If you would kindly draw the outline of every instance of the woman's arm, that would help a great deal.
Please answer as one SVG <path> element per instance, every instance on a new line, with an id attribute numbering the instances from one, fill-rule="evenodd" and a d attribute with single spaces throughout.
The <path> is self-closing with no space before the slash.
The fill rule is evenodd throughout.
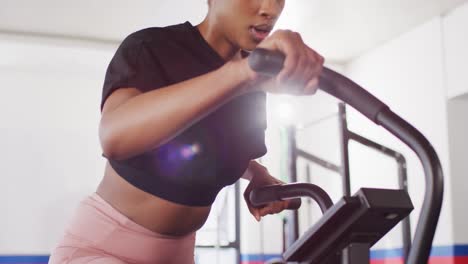
<path id="1" fill-rule="evenodd" d="M 276 85 L 265 85 L 270 78 L 261 78 L 251 70 L 246 59 L 237 60 L 228 62 L 219 69 L 186 81 L 141 94 L 136 88 L 122 89 L 111 94 L 104 104 L 99 130 L 100 140 L 105 156 L 114 159 L 125 159 L 158 147 L 173 138 L 186 128 L 238 94 L 256 89 L 261 89 L 265 91 L 295 94 L 311 94 L 315 93 L 324 58 L 304 44 L 299 34 L 288 30 L 279 30 L 263 41 L 258 47 L 279 51 L 286 55 L 283 68 L 277 77 Z M 295 85 L 281 85 L 290 83 Z"/>
<path id="2" fill-rule="evenodd" d="M 189 80 L 143 93 L 135 88 L 118 89 L 109 96 L 104 105 L 99 128 L 99 135 L 102 148 L 105 156 L 116 160 L 125 159 L 153 149 L 168 141 L 227 101 L 244 92 L 247 86 L 242 86 L 256 76 L 248 65 L 246 59 L 229 62 L 216 70 Z"/>

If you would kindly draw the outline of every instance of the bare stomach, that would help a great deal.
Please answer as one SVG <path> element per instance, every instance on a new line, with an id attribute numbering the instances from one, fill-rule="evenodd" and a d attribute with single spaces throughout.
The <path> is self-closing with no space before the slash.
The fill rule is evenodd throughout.
<path id="1" fill-rule="evenodd" d="M 98 187 L 97 192 L 102 198 L 119 211 L 138 224 L 157 233 L 174 236 L 180 236 L 188 234 L 201 228 L 205 222 L 207 218 L 211 208 L 210 206 L 204 207 L 195 207 L 178 204 L 156 197 L 137 188 L 130 184 L 117 174 L 113 168 L 107 162 L 103 180 Z"/>

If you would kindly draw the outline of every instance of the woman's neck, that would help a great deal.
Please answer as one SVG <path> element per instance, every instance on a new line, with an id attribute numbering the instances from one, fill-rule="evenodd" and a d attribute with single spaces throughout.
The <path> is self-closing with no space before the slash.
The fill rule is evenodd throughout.
<path id="1" fill-rule="evenodd" d="M 208 17 L 197 26 L 200 33 L 208 44 L 226 61 L 234 59 L 241 59 L 240 49 L 231 43 L 222 33 L 221 29 L 216 27 L 215 23 L 211 23 L 210 19 Z"/>

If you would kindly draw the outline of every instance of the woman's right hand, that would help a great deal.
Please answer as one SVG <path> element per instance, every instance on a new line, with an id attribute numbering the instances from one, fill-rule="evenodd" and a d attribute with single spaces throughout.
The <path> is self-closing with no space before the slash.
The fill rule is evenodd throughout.
<path id="1" fill-rule="evenodd" d="M 324 58 L 319 54 L 304 43 L 299 33 L 288 30 L 277 30 L 270 36 L 260 43 L 256 48 L 262 48 L 283 53 L 285 57 L 283 68 L 278 75 L 274 78 L 254 72 L 247 63 L 244 63 L 250 77 L 249 86 L 256 90 L 260 89 L 272 93 L 277 93 L 297 95 L 308 95 L 315 94 L 318 87 L 319 77 L 323 68 Z"/>

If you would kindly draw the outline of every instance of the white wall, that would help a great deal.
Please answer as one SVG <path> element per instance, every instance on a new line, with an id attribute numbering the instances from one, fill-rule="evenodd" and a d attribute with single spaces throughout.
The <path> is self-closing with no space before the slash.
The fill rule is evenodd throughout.
<path id="1" fill-rule="evenodd" d="M 384 101 L 397 113 L 413 124 L 428 138 L 438 153 L 445 175 L 445 194 L 442 212 L 434 242 L 434 246 L 441 245 L 445 246 L 467 243 L 468 231 L 465 224 L 468 219 L 464 209 L 464 196 L 468 182 L 466 178 L 468 149 L 466 113 L 468 109 L 466 95 L 468 61 L 466 49 L 468 32 L 465 27 L 468 16 L 468 3 L 442 16 L 434 18 L 406 33 L 357 58 L 344 67 L 345 74 Z M 376 126 L 352 109 L 348 108 L 348 116 L 349 128 L 355 132 L 403 153 L 407 160 L 408 166 L 409 189 L 415 208 L 411 216 L 413 234 L 418 219 L 424 191 L 424 177 L 420 162 L 410 149 L 401 143 L 382 128 Z M 397 188 L 396 161 L 356 143 L 350 143 L 350 161 L 352 193 L 362 186 L 390 188 Z M 339 165 L 339 156 L 336 119 L 331 118 L 298 133 L 297 143 L 299 147 Z M 302 124 L 327 116 L 336 111 L 335 102 L 319 92 L 316 96 L 306 98 L 286 99 L 271 98 L 270 102 L 277 106 L 281 100 L 290 100 L 298 117 L 292 122 Z M 331 193 L 333 200 L 337 200 L 341 192 L 341 181 L 332 173 L 312 165 L 312 181 Z M 279 136 L 271 131 L 268 155 L 263 159 L 273 174 L 279 173 Z M 374 247 L 389 249 L 402 247 L 400 228 L 396 229 Z M 307 228 L 308 216 L 301 211 L 301 233 Z M 303 180 L 304 172 L 304 160 L 298 160 L 298 177 Z M 271 121 L 279 120 L 274 105 L 270 111 Z M 312 223 L 320 214 L 316 206 L 312 211 Z M 277 244 L 272 238 L 271 245 Z"/>
<path id="2" fill-rule="evenodd" d="M 0 210 L 5 214 L 0 220 L 0 255 L 22 255 L 41 254 L 48 255 L 62 234 L 66 225 L 79 201 L 95 190 L 102 176 L 106 159 L 102 158 L 98 135 L 98 126 L 100 118 L 100 103 L 105 71 L 117 46 L 85 42 L 56 39 L 0 35 L 0 80 L 4 96 L 0 96 L 0 146 L 2 146 L 0 169 L 3 175 L 0 179 L 0 199 L 6 202 L 0 203 Z M 215 231 L 223 231 L 219 242 L 224 244 L 229 239 L 233 239 L 234 224 L 233 207 L 234 197 L 231 189 L 227 198 L 224 191 L 218 195 L 217 200 L 203 230 L 197 236 L 197 244 L 217 244 Z M 224 251 L 217 255 L 208 250 L 197 251 L 197 260 L 205 263 L 207 259 L 236 255 L 231 252 Z M 221 219 L 219 228 L 216 216 L 220 212 L 224 209 L 225 219 Z"/>
<path id="3" fill-rule="evenodd" d="M 389 104 L 393 110 L 404 117 L 422 131 L 433 144 L 441 160 L 445 175 L 445 192 L 443 208 L 435 239 L 435 245 L 447 245 L 468 243 L 468 232 L 465 224 L 468 219 L 464 209 L 464 200 L 465 187 L 468 182 L 466 178 L 466 159 L 468 155 L 466 134 L 467 130 L 466 114 L 468 107 L 466 96 L 468 90 L 466 70 L 468 66 L 468 54 L 466 48 L 468 41 L 468 32 L 465 27 L 468 22 L 468 4 L 464 4 L 441 17 L 437 17 L 392 41 L 366 54 L 350 63 L 347 68 L 347 74 Z M 421 167 L 413 154 L 400 144 L 388 137 L 386 133 L 370 125 L 369 122 L 357 115 L 352 115 L 349 125 L 356 130 L 365 132 L 372 137 L 404 151 L 409 163 L 409 180 L 410 192 L 417 209 L 420 206 L 422 192 Z M 350 155 L 368 161 L 377 171 L 392 171 L 392 169 L 368 153 L 358 149 L 353 149 Z M 377 177 L 362 171 L 358 175 L 366 175 L 362 181 L 368 181 Z M 413 233 L 416 222 L 416 211 L 412 215 Z M 356 165 L 356 171 L 362 170 Z M 382 184 L 375 180 L 375 185 Z M 386 244 L 393 246 L 393 241 Z"/>
<path id="4" fill-rule="evenodd" d="M 466 50 L 468 34 L 464 26 L 468 20 L 468 3 L 442 17 L 438 17 L 428 22 L 352 62 L 347 69 L 348 75 L 389 103 L 391 107 L 422 131 L 433 144 L 440 157 L 444 170 L 446 183 L 443 209 L 436 236 L 435 244 L 467 243 L 466 228 L 462 223 L 468 218 L 462 208 L 464 179 L 466 174 L 466 142 L 466 111 L 467 107 L 466 98 L 448 99 L 468 92 L 466 74 L 468 54 Z M 409 171 L 409 184 L 412 195 L 420 196 L 422 192 L 422 181 L 417 179 L 420 167 L 413 155 L 408 153 L 411 157 Z M 356 116 L 349 124 L 375 137 L 393 144 L 382 132 L 370 127 L 362 118 Z M 364 153 L 356 149 L 353 155 L 363 157 Z M 370 161 L 377 169 L 382 163 Z M 420 198 L 419 198 L 413 200 L 419 208 Z M 417 220 L 413 212 L 413 226 Z M 397 148 L 405 149 L 395 142 Z M 368 161 L 372 156 L 364 156 Z M 364 180 L 369 180 L 371 174 Z"/>
<path id="5" fill-rule="evenodd" d="M 349 64 L 347 68 L 347 75 L 387 103 L 395 112 L 403 117 L 421 131 L 435 147 L 441 161 L 446 177 L 445 193 L 450 194 L 450 177 L 448 147 L 447 116 L 443 67 L 441 18 L 437 17 L 396 39 L 368 53 Z M 408 169 L 409 189 L 415 208 L 410 217 L 414 228 L 417 220 L 424 190 L 424 178 L 422 168 L 418 159 L 409 149 L 384 130 L 375 126 L 357 114 L 351 113 L 349 120 L 350 127 L 354 130 L 386 145 L 390 146 L 404 154 L 408 163 Z M 395 177 L 390 176 L 397 170 L 369 151 L 351 147 L 349 156 L 368 161 L 366 167 L 358 165 L 351 160 L 354 169 L 353 188 L 366 183 L 372 186 L 396 187 Z M 446 195 L 444 200 L 442 216 L 436 235 L 435 244 L 446 244 L 452 242 L 453 237 L 450 195 Z M 399 246 L 395 240 L 385 243 L 393 247 Z"/>
<path id="6" fill-rule="evenodd" d="M 455 97 L 464 94 L 468 93 L 468 76 L 467 72 L 468 52 L 468 30 L 466 30 L 466 25 L 468 25 L 468 3 L 467 3 L 445 15 L 442 21 L 443 25 L 444 43 L 444 52 L 446 68 L 447 90 L 447 94 L 449 98 Z"/>
<path id="7" fill-rule="evenodd" d="M 468 3 L 467 3 L 447 14 L 443 18 L 444 50 L 446 70 L 447 111 L 448 117 L 448 128 L 450 159 L 450 169 L 452 185 L 451 191 L 452 205 L 454 239 L 454 243 L 460 244 L 464 244 L 468 243 L 468 229 L 465 224 L 468 222 L 468 215 L 466 212 L 466 186 L 468 186 L 468 180 L 467 176 L 468 168 L 468 124 L 466 115 L 468 112 L 468 77 L 467 73 L 468 65 L 468 32 L 465 27 L 468 23 Z"/>
<path id="8" fill-rule="evenodd" d="M 101 153 L 97 132 L 100 115 L 99 105 L 102 88 L 103 76 L 113 48 L 97 45 L 93 47 L 88 43 L 72 43 L 43 39 L 0 36 L 0 79 L 2 94 L 0 98 L 0 118 L 1 122 L 0 143 L 3 149 L 0 153 L 2 177 L 0 179 L 0 209 L 4 214 L 1 219 L 0 254 L 48 254 L 63 231 L 66 222 L 78 201 L 95 189 L 103 171 L 104 159 L 100 157 Z"/>
<path id="9" fill-rule="evenodd" d="M 338 69 L 386 102 L 392 109 L 417 127 L 428 138 L 435 148 L 441 161 L 445 175 L 445 193 L 443 207 L 433 245 L 452 245 L 456 243 L 467 243 L 468 231 L 464 224 L 468 219 L 464 209 L 463 195 L 468 184 L 466 178 L 468 150 L 466 136 L 466 117 L 462 115 L 468 109 L 466 96 L 448 102 L 447 97 L 454 97 L 468 92 L 468 83 L 466 71 L 468 67 L 468 32 L 464 26 L 468 23 L 468 3 L 442 16 L 436 17 L 354 60 L 344 67 Z M 336 102 L 320 92 L 315 96 L 303 98 L 269 96 L 269 129 L 267 136 L 269 152 L 262 160 L 274 176 L 281 177 L 280 160 L 281 151 L 278 127 L 283 120 L 279 112 L 284 102 L 290 102 L 292 114 L 296 116 L 291 122 L 299 125 L 307 124 L 336 112 Z M 414 153 L 383 129 L 376 126 L 348 107 L 349 128 L 355 132 L 403 153 L 407 160 L 408 166 L 409 189 L 415 209 L 411 215 L 412 229 L 414 233 L 420 210 L 424 188 L 424 177 L 420 162 Z M 350 161 L 352 194 L 361 186 L 390 188 L 398 188 L 397 167 L 394 160 L 351 141 L 350 148 Z M 297 143 L 299 147 L 339 165 L 338 129 L 336 116 L 298 132 Z M 252 229 L 249 234 L 254 234 L 255 240 L 244 243 L 246 251 L 273 253 L 281 251 L 279 227 L 281 226 L 281 216 L 270 216 L 263 220 L 263 225 L 270 233 L 262 238 L 267 242 L 261 250 L 258 246 L 259 236 L 255 230 L 259 225 L 247 222 Z M 317 166 L 311 165 L 312 182 L 319 185 L 330 193 L 334 202 L 341 196 L 341 181 L 337 175 Z M 321 214 L 313 202 L 310 209 L 304 208 L 300 213 L 300 233 L 304 232 Z M 388 249 L 402 247 L 401 230 L 398 226 L 375 247 Z M 297 165 L 299 180 L 304 180 L 304 161 L 300 159 Z"/>
<path id="10" fill-rule="evenodd" d="M 452 193 L 450 194 L 452 198 L 454 239 L 454 242 L 458 244 L 464 244 L 468 243 L 468 228 L 465 226 L 468 221 L 468 215 L 466 209 L 466 186 L 468 186 L 468 141 L 467 137 L 468 133 L 468 124 L 467 120 L 468 106 L 468 92 L 467 94 L 448 100 L 448 120 L 449 136 L 450 158 L 450 165 L 452 185 Z"/>
<path id="11" fill-rule="evenodd" d="M 468 23 L 468 3 L 442 16 L 435 17 L 404 34 L 357 58 L 344 67 L 335 67 L 383 100 L 397 113 L 413 124 L 428 138 L 438 153 L 445 175 L 445 193 L 442 211 L 433 245 L 450 246 L 456 244 L 468 243 L 468 230 L 465 224 L 468 220 L 465 208 L 464 196 L 468 182 L 466 178 L 468 150 L 466 113 L 468 109 L 468 102 L 465 94 L 468 93 L 468 81 L 466 71 L 468 67 L 468 32 L 465 27 Z M 298 98 L 279 96 L 269 96 L 269 129 L 267 135 L 269 153 L 261 160 L 269 169 L 272 175 L 281 178 L 280 156 L 281 154 L 279 128 L 284 121 L 280 114 L 283 102 L 289 102 L 295 119 L 289 121 L 298 125 L 306 125 L 325 116 L 329 119 L 297 132 L 297 146 L 340 166 L 337 117 L 329 117 L 337 111 L 336 101 L 320 92 L 312 97 Z M 348 116 L 349 128 L 353 131 L 402 153 L 406 157 L 408 166 L 409 189 L 415 208 L 411 215 L 412 231 L 414 233 L 420 210 L 424 189 L 424 176 L 420 162 L 413 152 L 382 128 L 376 126 L 349 107 Z M 350 148 L 350 162 L 352 193 L 362 186 L 388 188 L 398 188 L 397 167 L 394 160 L 351 141 Z M 250 228 L 244 231 L 243 250 L 249 252 L 279 253 L 281 249 L 280 237 L 281 216 L 269 216 L 262 221 L 263 228 L 270 233 L 262 236 L 265 243 L 262 249 L 258 245 L 259 241 L 258 225 L 250 220 L 242 222 Z M 336 174 L 311 164 L 312 182 L 327 190 L 335 201 L 341 197 L 341 181 Z M 304 207 L 300 212 L 300 234 L 304 231 L 322 215 L 313 202 L 310 209 Z M 401 228 L 397 227 L 373 248 L 378 249 L 390 249 L 402 247 Z M 305 161 L 300 159 L 297 164 L 299 180 L 304 180 Z M 254 240 L 245 241 L 248 236 Z"/>

